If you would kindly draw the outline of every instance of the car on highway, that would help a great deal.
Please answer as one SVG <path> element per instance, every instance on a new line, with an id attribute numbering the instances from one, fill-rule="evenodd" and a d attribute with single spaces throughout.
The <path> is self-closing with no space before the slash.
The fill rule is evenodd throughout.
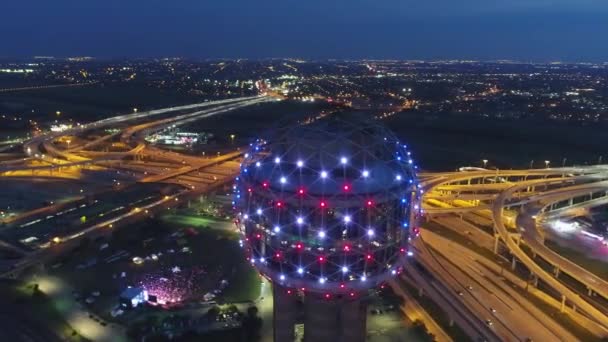
<path id="1" fill-rule="evenodd" d="M 496 309 L 491 307 L 490 306 L 490 310 L 492 313 L 496 313 Z"/>
<path id="2" fill-rule="evenodd" d="M 493 322 L 489 319 L 488 318 L 485 322 L 488 326 L 492 326 L 493 324 Z"/>

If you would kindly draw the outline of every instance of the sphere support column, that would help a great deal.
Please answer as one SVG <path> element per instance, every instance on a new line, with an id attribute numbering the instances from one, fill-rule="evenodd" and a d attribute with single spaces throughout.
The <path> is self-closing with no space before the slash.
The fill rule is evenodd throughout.
<path id="1" fill-rule="evenodd" d="M 307 294 L 304 300 L 305 310 L 304 333 L 304 342 L 331 342 L 342 341 L 338 339 L 340 327 L 338 318 L 339 316 L 339 304 L 335 301 L 322 298 L 315 294 Z"/>
<path id="2" fill-rule="evenodd" d="M 366 327 L 367 303 L 363 300 L 353 300 L 340 303 L 340 342 L 365 342 L 366 338 Z"/>
<path id="3" fill-rule="evenodd" d="M 287 289 L 277 284 L 273 284 L 273 315 L 274 319 L 273 324 L 273 329 L 274 341 L 294 341 L 295 337 L 295 327 L 297 312 L 296 294 L 292 292 L 290 295 Z"/>

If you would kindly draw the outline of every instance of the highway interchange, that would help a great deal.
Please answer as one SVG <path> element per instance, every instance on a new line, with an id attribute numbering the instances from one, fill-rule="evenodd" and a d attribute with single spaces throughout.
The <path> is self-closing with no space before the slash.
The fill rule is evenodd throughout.
<path id="1" fill-rule="evenodd" d="M 464 168 L 456 172 L 424 173 L 419 174 L 424 192 L 423 207 L 427 224 L 422 224 L 421 237 L 413 241 L 411 261 L 403 274 L 389 283 L 399 294 L 405 291 L 404 285 L 419 289 L 418 295 L 427 296 L 442 307 L 448 317 L 472 339 L 496 341 L 571 341 L 579 339 L 564 323 L 564 319 L 573 322 L 598 339 L 608 337 L 608 282 L 554 252 L 544 245 L 543 222 L 571 216 L 591 207 L 606 204 L 608 197 L 608 166 L 597 166 L 520 170 L 489 170 L 481 168 Z M 265 95 L 216 101 L 121 115 L 76 127 L 68 131 L 43 134 L 23 143 L 23 155 L 16 158 L 3 158 L 0 162 L 0 177 L 17 179 L 48 178 L 80 179 L 86 174 L 121 175 L 109 187 L 110 191 L 118 192 L 146 183 L 173 184 L 177 189 L 166 195 L 147 198 L 145 202 L 131 203 L 77 231 L 40 242 L 36 248 L 26 249 L 9 241 L 2 241 L 2 247 L 20 251 L 21 258 L 2 272 L 4 277 L 18 277 L 22 271 L 34 265 L 44 263 L 62 250 L 53 247 L 56 242 L 66 246 L 84 236 L 96 234 L 209 191 L 231 182 L 238 172 L 242 150 L 236 150 L 212 157 L 200 157 L 164 150 L 146 142 L 144 138 L 152 133 L 274 99 Z M 57 215 L 73 204 L 50 205 L 3 220 L 5 230 L 18 225 L 27 230 L 27 223 Z M 73 202 L 74 207 L 81 205 L 84 196 L 93 200 L 99 193 L 88 193 Z M 559 274 L 565 274 L 580 286 L 565 281 Z M 108 151 L 110 145 L 123 146 L 121 151 Z M 557 319 L 554 312 L 567 318 Z M 440 339 L 450 339 L 443 332 Z M 426 229 L 428 223 L 436 229 Z"/>

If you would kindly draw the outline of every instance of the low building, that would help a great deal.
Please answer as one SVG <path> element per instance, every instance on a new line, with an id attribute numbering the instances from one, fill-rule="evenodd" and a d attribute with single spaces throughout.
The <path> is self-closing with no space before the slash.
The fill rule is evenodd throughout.
<path id="1" fill-rule="evenodd" d="M 148 293 L 144 288 L 140 287 L 129 287 L 123 291 L 120 296 L 119 299 L 121 306 L 128 309 L 137 307 L 139 305 L 144 303 L 148 301 Z"/>

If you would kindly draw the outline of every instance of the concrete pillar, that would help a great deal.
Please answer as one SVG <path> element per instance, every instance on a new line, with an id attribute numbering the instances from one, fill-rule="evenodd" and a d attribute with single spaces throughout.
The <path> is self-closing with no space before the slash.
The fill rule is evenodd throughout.
<path id="1" fill-rule="evenodd" d="M 340 313 L 340 336 L 338 340 L 340 342 L 365 342 L 366 336 L 366 326 L 367 306 L 362 300 L 354 300 L 350 301 L 345 301 L 338 304 L 340 307 L 339 311 Z"/>
<path id="2" fill-rule="evenodd" d="M 558 278 L 560 273 L 560 268 L 556 266 L 555 266 L 553 270 L 553 273 L 556 278 Z"/>
<path id="3" fill-rule="evenodd" d="M 517 260 L 513 255 L 512 259 L 511 268 L 513 270 L 515 270 L 516 266 Z"/>
<path id="4" fill-rule="evenodd" d="M 500 235 L 496 234 L 493 236 L 495 237 L 494 242 L 494 254 L 498 254 L 499 238 L 499 236 Z"/>
<path id="5" fill-rule="evenodd" d="M 422 297 L 424 293 L 424 289 L 423 287 L 419 287 L 418 292 L 418 296 L 421 297 Z"/>
<path id="6" fill-rule="evenodd" d="M 449 327 L 453 327 L 454 325 L 454 319 L 451 317 L 449 317 Z"/>
<path id="7" fill-rule="evenodd" d="M 534 287 L 536 287 L 537 289 L 538 285 L 538 276 L 535 274 L 533 274 L 533 283 Z"/>
<path id="8" fill-rule="evenodd" d="M 592 296 L 593 295 L 593 291 L 589 286 L 587 289 L 588 296 Z"/>
<path id="9" fill-rule="evenodd" d="M 290 290 L 277 284 L 273 284 L 273 315 L 274 319 L 273 324 L 273 333 L 274 341 L 294 341 L 295 337 L 295 327 L 297 312 L 296 294 L 295 290 Z"/>
<path id="10" fill-rule="evenodd" d="M 310 293 L 306 295 L 305 299 L 304 342 L 333 342 L 338 341 L 338 333 L 339 329 L 338 320 L 338 306 L 336 301 L 331 299 L 327 299 L 320 295 Z M 275 339 L 275 341 L 293 341 L 289 340 Z M 279 311 L 281 315 L 283 314 Z"/>
<path id="11" fill-rule="evenodd" d="M 565 295 L 562 295 L 562 298 L 560 307 L 560 311 L 562 314 L 565 310 L 565 305 L 566 299 Z"/>

